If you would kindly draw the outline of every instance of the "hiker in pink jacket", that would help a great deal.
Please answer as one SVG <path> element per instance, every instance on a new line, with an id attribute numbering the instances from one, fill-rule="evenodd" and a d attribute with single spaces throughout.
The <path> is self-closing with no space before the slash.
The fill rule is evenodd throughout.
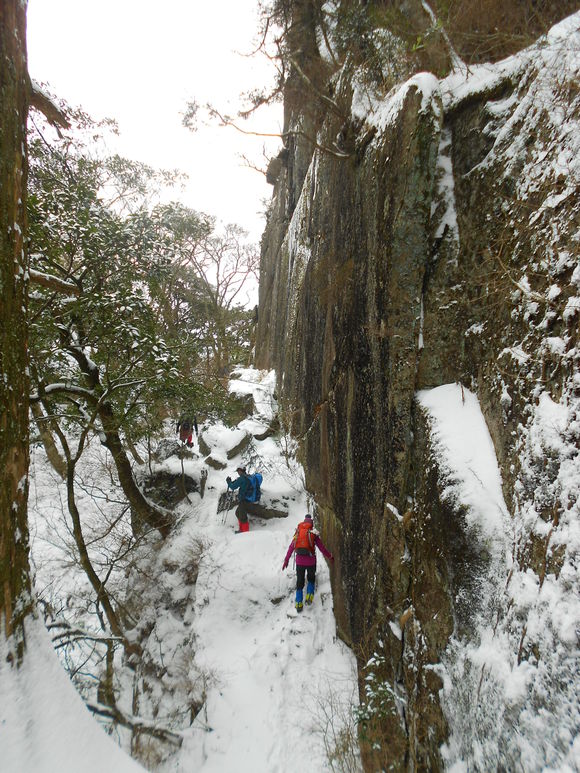
<path id="1" fill-rule="evenodd" d="M 314 595 L 316 566 L 316 547 L 332 562 L 334 558 L 325 546 L 317 532 L 313 528 L 313 521 L 311 516 L 307 514 L 302 522 L 297 527 L 283 563 L 283 571 L 287 568 L 292 553 L 296 552 L 296 573 L 297 573 L 295 606 L 297 611 L 301 612 L 303 608 L 303 590 L 305 582 L 305 574 L 307 579 L 306 604 L 312 604 Z"/>

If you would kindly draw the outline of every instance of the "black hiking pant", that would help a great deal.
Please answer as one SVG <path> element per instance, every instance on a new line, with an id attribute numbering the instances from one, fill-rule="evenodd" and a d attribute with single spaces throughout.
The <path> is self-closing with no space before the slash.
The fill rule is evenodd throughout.
<path id="1" fill-rule="evenodd" d="M 308 581 L 308 582 L 314 584 L 315 578 L 316 569 L 316 565 L 308 566 L 303 566 L 297 565 L 296 568 L 297 577 L 296 584 L 296 589 L 299 590 L 303 589 L 305 584 L 305 575 Z"/>
<path id="2" fill-rule="evenodd" d="M 236 515 L 240 523 L 248 523 L 248 513 L 249 509 L 247 506 L 249 503 L 243 500 L 240 500 L 237 507 Z"/>

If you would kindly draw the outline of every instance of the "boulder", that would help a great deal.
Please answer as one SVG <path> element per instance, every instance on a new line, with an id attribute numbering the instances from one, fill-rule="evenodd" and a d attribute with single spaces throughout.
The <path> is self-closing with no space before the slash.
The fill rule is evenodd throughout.
<path id="1" fill-rule="evenodd" d="M 156 504 L 168 509 L 172 509 L 177 506 L 180 502 L 190 494 L 199 491 L 199 482 L 192 477 L 186 474 L 177 474 L 166 471 L 158 471 L 144 477 L 142 481 L 142 489 L 145 495 Z"/>
<path id="2" fill-rule="evenodd" d="M 286 518 L 289 514 L 287 504 L 281 500 L 275 499 L 265 499 L 259 503 L 246 503 L 246 507 L 247 511 L 251 517 L 257 517 L 267 520 L 275 518 Z M 238 500 L 235 492 L 227 491 L 221 494 L 219 499 L 217 511 L 218 513 L 234 509 L 238 504 Z"/>
<path id="3" fill-rule="evenodd" d="M 207 465 L 213 469 L 218 470 L 224 470 L 227 466 L 227 464 L 209 455 L 204 461 Z"/>
<path id="4" fill-rule="evenodd" d="M 211 448 L 206 441 L 204 437 L 203 433 L 201 433 L 198 438 L 199 447 L 200 451 L 203 455 L 209 455 L 211 452 Z"/>
<path id="5" fill-rule="evenodd" d="M 269 162 L 266 173 L 266 180 L 268 184 L 273 185 L 276 183 L 284 165 L 283 160 L 278 156 L 273 158 Z"/>
<path id="6" fill-rule="evenodd" d="M 270 424 L 270 426 L 264 431 L 260 433 L 256 433 L 252 436 L 258 441 L 262 441 L 277 434 L 280 430 L 280 425 L 279 421 L 277 417 L 275 417 Z"/>
<path id="7" fill-rule="evenodd" d="M 228 442 L 232 443 L 231 447 L 226 452 L 227 458 L 232 459 L 244 451 L 248 446 L 252 439 L 252 435 L 248 433 L 243 433 L 242 430 L 229 430 L 227 434 L 222 432 L 219 441 L 222 446 Z M 199 447 L 202 454 L 207 456 L 212 455 L 213 447 L 216 443 L 216 438 L 212 444 L 212 436 L 211 431 L 203 433 L 199 435 Z"/>
<path id="8" fill-rule="evenodd" d="M 243 452 L 248 446 L 252 438 L 251 434 L 246 434 L 241 441 L 232 448 L 227 451 L 227 458 L 230 460 L 234 458 Z"/>
<path id="9" fill-rule="evenodd" d="M 288 510 L 280 509 L 273 506 L 273 503 L 248 503 L 247 508 L 250 515 L 254 517 L 258 517 L 266 520 L 276 518 L 285 518 L 289 515 Z M 277 502 L 278 506 L 283 503 Z"/>
<path id="10" fill-rule="evenodd" d="M 228 424 L 235 426 L 241 421 L 250 416 L 252 416 L 255 411 L 255 405 L 253 397 L 251 394 L 238 394 L 234 393 L 230 395 L 230 403 L 228 415 Z"/>
<path id="11" fill-rule="evenodd" d="M 151 456 L 153 461 L 160 463 L 172 456 L 180 456 L 185 459 L 192 459 L 197 458 L 197 454 L 193 451 L 184 446 L 181 442 L 175 439 L 165 438 L 160 440 Z"/>

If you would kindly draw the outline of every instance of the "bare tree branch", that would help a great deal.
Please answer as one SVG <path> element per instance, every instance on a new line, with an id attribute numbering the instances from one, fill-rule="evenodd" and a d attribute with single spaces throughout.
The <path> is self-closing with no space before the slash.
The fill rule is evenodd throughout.
<path id="1" fill-rule="evenodd" d="M 182 744 L 183 738 L 181 734 L 170 729 L 157 724 L 152 721 L 145 720 L 131 715 L 125 714 L 116 707 L 112 707 L 97 703 L 87 702 L 87 708 L 93 713 L 113 720 L 119 724 L 132 730 L 144 733 L 165 742 L 178 746 Z"/>
<path id="2" fill-rule="evenodd" d="M 318 98 L 336 115 L 344 121 L 347 117 L 344 111 L 340 109 L 337 103 L 318 89 L 312 81 L 306 74 L 294 58 L 290 56 L 290 62 L 300 77 Z"/>
<path id="3" fill-rule="evenodd" d="M 272 137 L 278 137 L 284 141 L 288 138 L 293 136 L 302 137 L 311 143 L 315 147 L 322 152 L 326 153 L 338 158 L 348 158 L 353 154 L 336 149 L 330 148 L 321 144 L 314 138 L 307 133 L 301 130 L 292 130 L 282 133 L 265 133 L 252 131 L 243 129 L 230 118 L 223 115 L 215 108 L 208 106 L 208 109 L 212 115 L 218 118 L 223 126 L 230 126 L 240 133 L 251 136 Z"/>

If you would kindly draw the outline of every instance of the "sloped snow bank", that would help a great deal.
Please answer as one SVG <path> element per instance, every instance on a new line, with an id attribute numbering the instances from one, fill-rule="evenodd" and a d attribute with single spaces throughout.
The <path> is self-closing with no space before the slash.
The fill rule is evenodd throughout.
<path id="1" fill-rule="evenodd" d="M 476 396 L 459 384 L 450 384 L 417 393 L 417 400 L 428 416 L 433 453 L 444 485 L 441 496 L 456 508 L 466 508 L 466 525 L 470 541 L 485 544 L 489 557 L 485 571 L 478 579 L 478 602 L 473 612 L 472 635 L 453 636 L 442 659 L 442 677 L 445 684 L 440 698 L 450 731 L 449 742 L 443 749 L 443 756 L 452 771 L 467 770 L 470 764 L 477 770 L 495 769 L 498 758 L 496 750 L 490 750 L 497 736 L 489 724 L 499 718 L 508 693 L 516 689 L 510 681 L 512 659 L 508 640 L 495 638 L 496 626 L 501 594 L 511 563 L 508 553 L 511 542 L 509 516 L 503 497 L 500 474 L 493 445 Z"/>
<path id="2" fill-rule="evenodd" d="M 490 749 L 497 737 L 489 725 L 501 716 L 501 706 L 506 702 L 507 694 L 517 689 L 511 673 L 511 655 L 508 642 L 503 638 L 495 638 L 500 595 L 510 566 L 508 551 L 511 544 L 509 519 L 502 492 L 500 474 L 491 438 L 476 396 L 458 384 L 447 384 L 436 388 L 419 392 L 417 396 L 418 402 L 427 414 L 431 430 L 432 448 L 444 486 L 441 496 L 457 508 L 466 508 L 466 524 L 470 540 L 485 543 L 490 557 L 485 574 L 478 579 L 480 602 L 473 612 L 472 633 L 461 638 L 453 636 L 442 659 L 442 675 L 444 682 L 441 701 L 450 729 L 449 743 L 443 749 L 443 756 L 451 770 L 495 770 L 498 759 L 497 750 Z"/>
<path id="3" fill-rule="evenodd" d="M 0 769 L 5 773 L 102 773 L 109 770 L 118 773 L 134 773 L 144 770 L 123 751 L 104 731 L 90 714 L 59 662 L 43 624 L 37 620 L 30 620 L 26 626 L 27 649 L 23 666 L 17 671 L 6 664 L 6 641 L 0 631 Z"/>

